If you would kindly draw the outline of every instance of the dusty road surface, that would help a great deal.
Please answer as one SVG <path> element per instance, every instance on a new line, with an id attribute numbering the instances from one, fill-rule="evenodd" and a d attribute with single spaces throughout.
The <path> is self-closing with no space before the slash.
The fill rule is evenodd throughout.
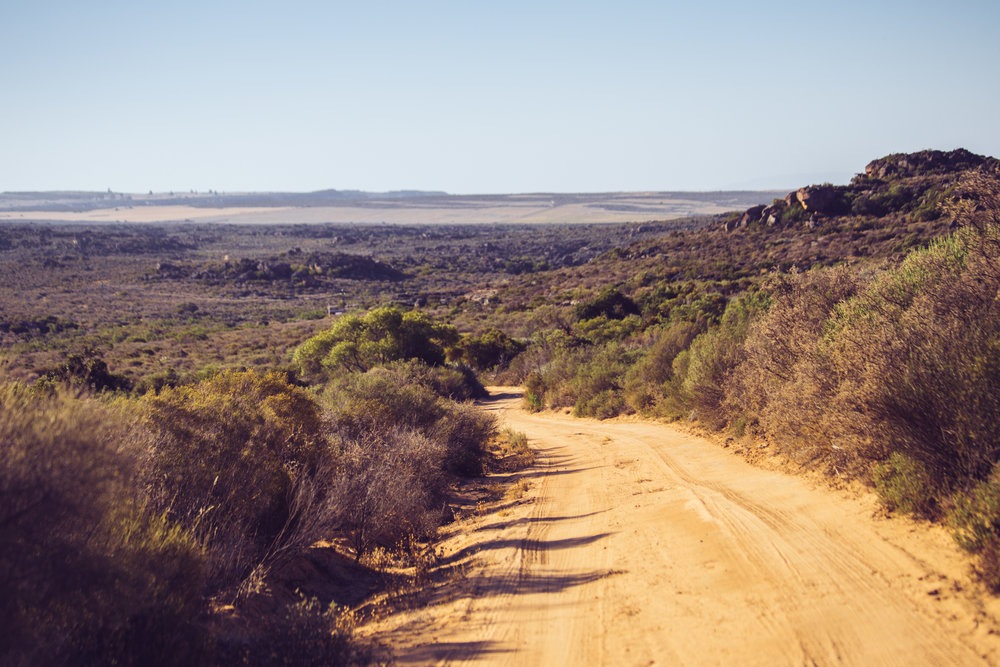
<path id="1" fill-rule="evenodd" d="M 944 531 L 902 520 L 875 518 L 872 498 L 818 487 L 801 478 L 753 467 L 722 447 L 658 423 L 582 420 L 562 414 L 531 415 L 520 410 L 517 390 L 504 390 L 483 406 L 526 435 L 540 457 L 535 467 L 512 476 L 532 483 L 521 498 L 501 502 L 498 510 L 464 522 L 444 543 L 444 560 L 463 572 L 424 606 L 389 616 L 375 630 L 378 637 L 394 648 L 399 664 L 614 665 L 951 665 L 996 664 L 1000 659 L 995 604 L 969 582 L 968 568 Z"/>

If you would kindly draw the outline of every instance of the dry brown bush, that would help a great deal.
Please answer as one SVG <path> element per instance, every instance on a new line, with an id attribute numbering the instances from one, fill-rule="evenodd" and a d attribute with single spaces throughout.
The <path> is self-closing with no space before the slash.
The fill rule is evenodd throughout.
<path id="1" fill-rule="evenodd" d="M 740 414 L 759 424 L 768 437 L 784 449 L 804 458 L 813 458 L 835 450 L 838 430 L 831 410 L 838 388 L 829 360 L 823 352 L 820 343 L 826 323 L 839 303 L 856 292 L 862 279 L 850 266 L 777 276 L 768 287 L 773 301 L 766 313 L 751 325 L 744 347 L 744 356 L 725 387 L 727 399 Z"/>
<path id="2" fill-rule="evenodd" d="M 95 400 L 57 389 L 45 394 L 11 385 L 0 389 L 0 600 L 0 664 L 199 664 L 205 647 L 203 630 L 195 620 L 200 610 L 203 573 L 200 550 L 188 534 L 145 509 L 133 483 L 135 438 L 118 414 Z"/>
<path id="3" fill-rule="evenodd" d="M 318 492 L 312 500 L 305 521 L 307 530 L 318 532 L 329 529 L 346 535 L 358 560 L 374 546 L 392 547 L 410 535 L 425 537 L 431 533 L 442 517 L 443 497 L 447 484 L 444 467 L 446 447 L 413 430 L 393 428 L 360 435 L 345 434 L 338 438 L 337 455 L 317 474 Z"/>
<path id="4" fill-rule="evenodd" d="M 282 375 L 247 372 L 225 372 L 197 384 L 165 390 L 158 396 L 146 395 L 135 408 L 154 441 L 144 459 L 142 479 L 153 507 L 196 533 L 208 556 L 210 587 L 216 591 L 237 585 L 271 552 L 282 545 L 274 541 L 283 535 L 290 516 L 294 482 L 312 472 L 323 461 L 325 444 L 317 405 L 305 391 L 289 385 Z"/>

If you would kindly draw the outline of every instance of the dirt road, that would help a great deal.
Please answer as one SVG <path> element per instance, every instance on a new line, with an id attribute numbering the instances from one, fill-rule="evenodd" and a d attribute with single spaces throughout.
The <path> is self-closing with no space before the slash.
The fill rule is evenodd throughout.
<path id="1" fill-rule="evenodd" d="M 818 487 L 801 478 L 755 468 L 721 447 L 658 423 L 585 421 L 558 414 L 530 415 L 518 409 L 519 396 L 509 391 L 483 406 L 526 435 L 541 456 L 533 468 L 514 476 L 532 483 L 523 497 L 462 525 L 445 543 L 445 560 L 466 572 L 427 606 L 391 616 L 379 629 L 379 637 L 395 647 L 400 664 L 493 663 L 525 665 L 620 665 L 991 664 L 1000 661 L 995 602 L 983 597 L 968 580 L 966 565 L 944 531 L 900 520 L 875 519 L 873 499 Z"/>

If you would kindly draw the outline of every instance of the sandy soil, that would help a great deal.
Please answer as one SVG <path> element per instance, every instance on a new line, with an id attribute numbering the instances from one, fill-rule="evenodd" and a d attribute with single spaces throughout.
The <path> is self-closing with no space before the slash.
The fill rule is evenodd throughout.
<path id="1" fill-rule="evenodd" d="M 252 224 L 301 224 L 324 223 L 400 224 L 584 223 L 601 222 L 629 222 L 671 219 L 696 215 L 709 215 L 732 210 L 736 206 L 688 200 L 664 198 L 654 206 L 644 199 L 636 199 L 648 210 L 638 211 L 614 211 L 579 203 L 551 206 L 546 202 L 521 202 L 498 205 L 483 203 L 479 205 L 448 206 L 387 204 L 383 206 L 374 203 L 366 206 L 262 207 L 233 207 L 215 208 L 178 205 L 123 206 L 79 212 L 23 211 L 0 211 L 0 221 L 47 221 L 105 223 L 109 222 L 134 223 L 175 222 L 183 221 Z M 629 199 L 619 197 L 616 202 L 629 204 Z"/>
<path id="2" fill-rule="evenodd" d="M 443 546 L 443 563 L 458 573 L 423 606 L 391 614 L 363 630 L 394 648 L 400 664 L 495 663 L 526 665 L 585 665 L 712 664 L 767 665 L 839 664 L 962 665 L 1000 663 L 997 605 L 968 580 L 968 566 L 943 530 L 898 519 L 879 518 L 871 496 L 816 487 L 802 478 L 756 468 L 719 446 L 664 425 L 634 421 L 599 422 L 550 413 L 531 415 L 519 410 L 519 394 L 507 389 L 483 406 L 526 435 L 540 455 L 536 466 L 512 477 L 531 486 L 520 500 L 501 501 L 495 511 L 454 524 Z"/>

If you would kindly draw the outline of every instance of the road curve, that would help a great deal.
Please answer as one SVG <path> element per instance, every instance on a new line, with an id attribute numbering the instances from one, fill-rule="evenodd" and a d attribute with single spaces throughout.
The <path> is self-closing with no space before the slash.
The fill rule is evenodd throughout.
<path id="1" fill-rule="evenodd" d="M 801 478 L 756 468 L 716 445 L 659 423 L 581 420 L 557 413 L 529 414 L 519 409 L 520 395 L 508 389 L 482 406 L 527 436 L 540 455 L 536 466 L 515 476 L 533 483 L 523 503 L 512 503 L 446 542 L 445 562 L 473 561 L 458 585 L 462 592 L 413 612 L 384 635 L 402 664 L 618 665 L 827 665 L 950 665 L 995 664 L 1000 658 L 1000 643 L 990 605 L 971 591 L 958 554 L 935 529 L 873 518 L 871 502 L 814 486 Z"/>

